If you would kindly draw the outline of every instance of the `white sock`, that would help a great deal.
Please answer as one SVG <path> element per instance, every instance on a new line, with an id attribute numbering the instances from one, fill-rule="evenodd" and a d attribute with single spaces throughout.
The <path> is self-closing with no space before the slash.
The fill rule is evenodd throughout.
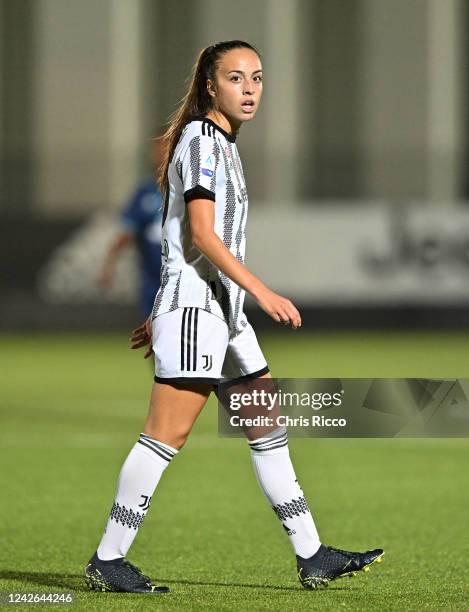
<path id="1" fill-rule="evenodd" d="M 298 483 L 289 455 L 287 434 L 285 428 L 280 428 L 269 437 L 260 438 L 249 443 L 254 468 L 258 482 L 273 508 L 289 537 L 296 554 L 304 558 L 309 558 L 319 549 L 321 542 L 310 511 L 302 490 Z"/>
<path id="2" fill-rule="evenodd" d="M 142 433 L 138 441 L 131 450 L 122 467 L 119 477 L 115 501 L 110 514 L 104 534 L 97 550 L 98 557 L 102 560 L 108 560 L 124 557 L 127 553 L 148 510 L 155 489 L 164 471 L 173 457 L 177 454 L 177 450 Z"/>

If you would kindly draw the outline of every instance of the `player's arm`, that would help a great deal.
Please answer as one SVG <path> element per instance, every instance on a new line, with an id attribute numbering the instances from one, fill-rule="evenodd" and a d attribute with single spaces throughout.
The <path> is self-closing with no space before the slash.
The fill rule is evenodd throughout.
<path id="1" fill-rule="evenodd" d="M 214 231 L 215 217 L 215 209 L 213 201 L 206 199 L 194 199 L 187 204 L 192 236 L 192 242 L 214 265 L 234 282 L 250 294 L 264 311 L 279 323 L 290 324 L 295 329 L 301 326 L 301 318 L 299 312 L 290 300 L 277 294 L 271 290 L 257 277 L 249 271 L 245 265 L 238 261 Z"/>
<path id="2" fill-rule="evenodd" d="M 130 230 L 124 229 L 119 231 L 117 235 L 113 239 L 106 254 L 98 279 L 100 285 L 106 288 L 111 285 L 115 272 L 116 264 L 121 251 L 134 242 L 134 238 L 133 234 Z"/>

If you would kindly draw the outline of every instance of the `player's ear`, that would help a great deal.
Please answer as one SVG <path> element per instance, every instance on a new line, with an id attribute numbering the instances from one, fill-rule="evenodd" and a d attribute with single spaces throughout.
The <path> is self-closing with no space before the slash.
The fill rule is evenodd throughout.
<path id="1" fill-rule="evenodd" d="M 207 82 L 207 90 L 210 96 L 214 98 L 216 97 L 216 91 L 215 84 L 211 81 L 213 80 L 208 79 Z"/>

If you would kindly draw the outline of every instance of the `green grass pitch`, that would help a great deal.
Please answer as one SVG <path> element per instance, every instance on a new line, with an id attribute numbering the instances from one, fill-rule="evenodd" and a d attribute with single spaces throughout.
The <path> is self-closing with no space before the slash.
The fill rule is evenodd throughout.
<path id="1" fill-rule="evenodd" d="M 71 609 L 88 610 L 206 610 L 469 610 L 469 440 L 335 440 L 291 439 L 291 455 L 323 541 L 339 548 L 360 549 L 383 547 L 386 551 L 384 563 L 351 579 L 344 578 L 317 592 L 303 591 L 296 577 L 294 557 L 287 537 L 256 483 L 245 441 L 217 437 L 215 401 L 211 400 L 196 425 L 188 443 L 164 475 L 147 518 L 128 557 L 161 584 L 168 584 L 173 592 L 157 597 L 120 594 L 88 593 L 81 578 L 84 565 L 95 550 L 112 504 L 117 475 L 124 458 L 139 434 L 146 413 L 152 375 L 141 353 L 129 351 L 125 335 L 4 336 L 0 337 L 1 445 L 1 545 L 0 578 L 2 591 L 74 591 L 77 600 Z M 277 335 L 258 335 L 274 377 L 467 377 L 469 338 L 463 334 L 383 334 L 361 333 L 313 334 L 283 330 Z"/>

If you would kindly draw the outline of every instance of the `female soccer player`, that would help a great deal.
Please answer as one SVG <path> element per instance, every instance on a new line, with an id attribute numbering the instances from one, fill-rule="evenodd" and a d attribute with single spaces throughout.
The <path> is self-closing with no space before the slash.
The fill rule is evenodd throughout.
<path id="1" fill-rule="evenodd" d="M 300 314 L 292 302 L 271 290 L 244 266 L 246 216 L 248 203 L 244 176 L 236 145 L 236 138 L 242 124 L 253 119 L 259 106 L 262 93 L 262 66 L 259 54 L 249 43 L 235 40 L 209 46 L 201 52 L 194 68 L 191 84 L 165 135 L 167 154 L 163 162 L 159 181 L 165 197 L 162 224 L 163 261 L 160 286 L 149 321 L 132 333 L 133 349 L 151 343 L 155 358 L 156 375 L 144 430 L 125 461 L 119 477 L 115 501 L 100 544 L 85 570 L 88 585 L 91 589 L 147 593 L 167 592 L 169 588 L 157 586 L 125 557 L 147 512 L 155 489 L 165 469 L 183 446 L 195 421 L 211 392 L 221 379 L 252 381 L 270 377 L 269 370 L 252 328 L 243 311 L 244 291 L 249 292 L 261 308 L 275 320 L 296 329 L 301 326 Z M 354 574 L 382 558 L 382 549 L 361 553 L 342 551 L 322 544 L 290 460 L 286 429 L 280 428 L 270 435 L 249 440 L 255 474 L 261 487 L 289 536 L 295 552 L 299 579 L 304 587 L 313 589 L 341 576 Z"/>

